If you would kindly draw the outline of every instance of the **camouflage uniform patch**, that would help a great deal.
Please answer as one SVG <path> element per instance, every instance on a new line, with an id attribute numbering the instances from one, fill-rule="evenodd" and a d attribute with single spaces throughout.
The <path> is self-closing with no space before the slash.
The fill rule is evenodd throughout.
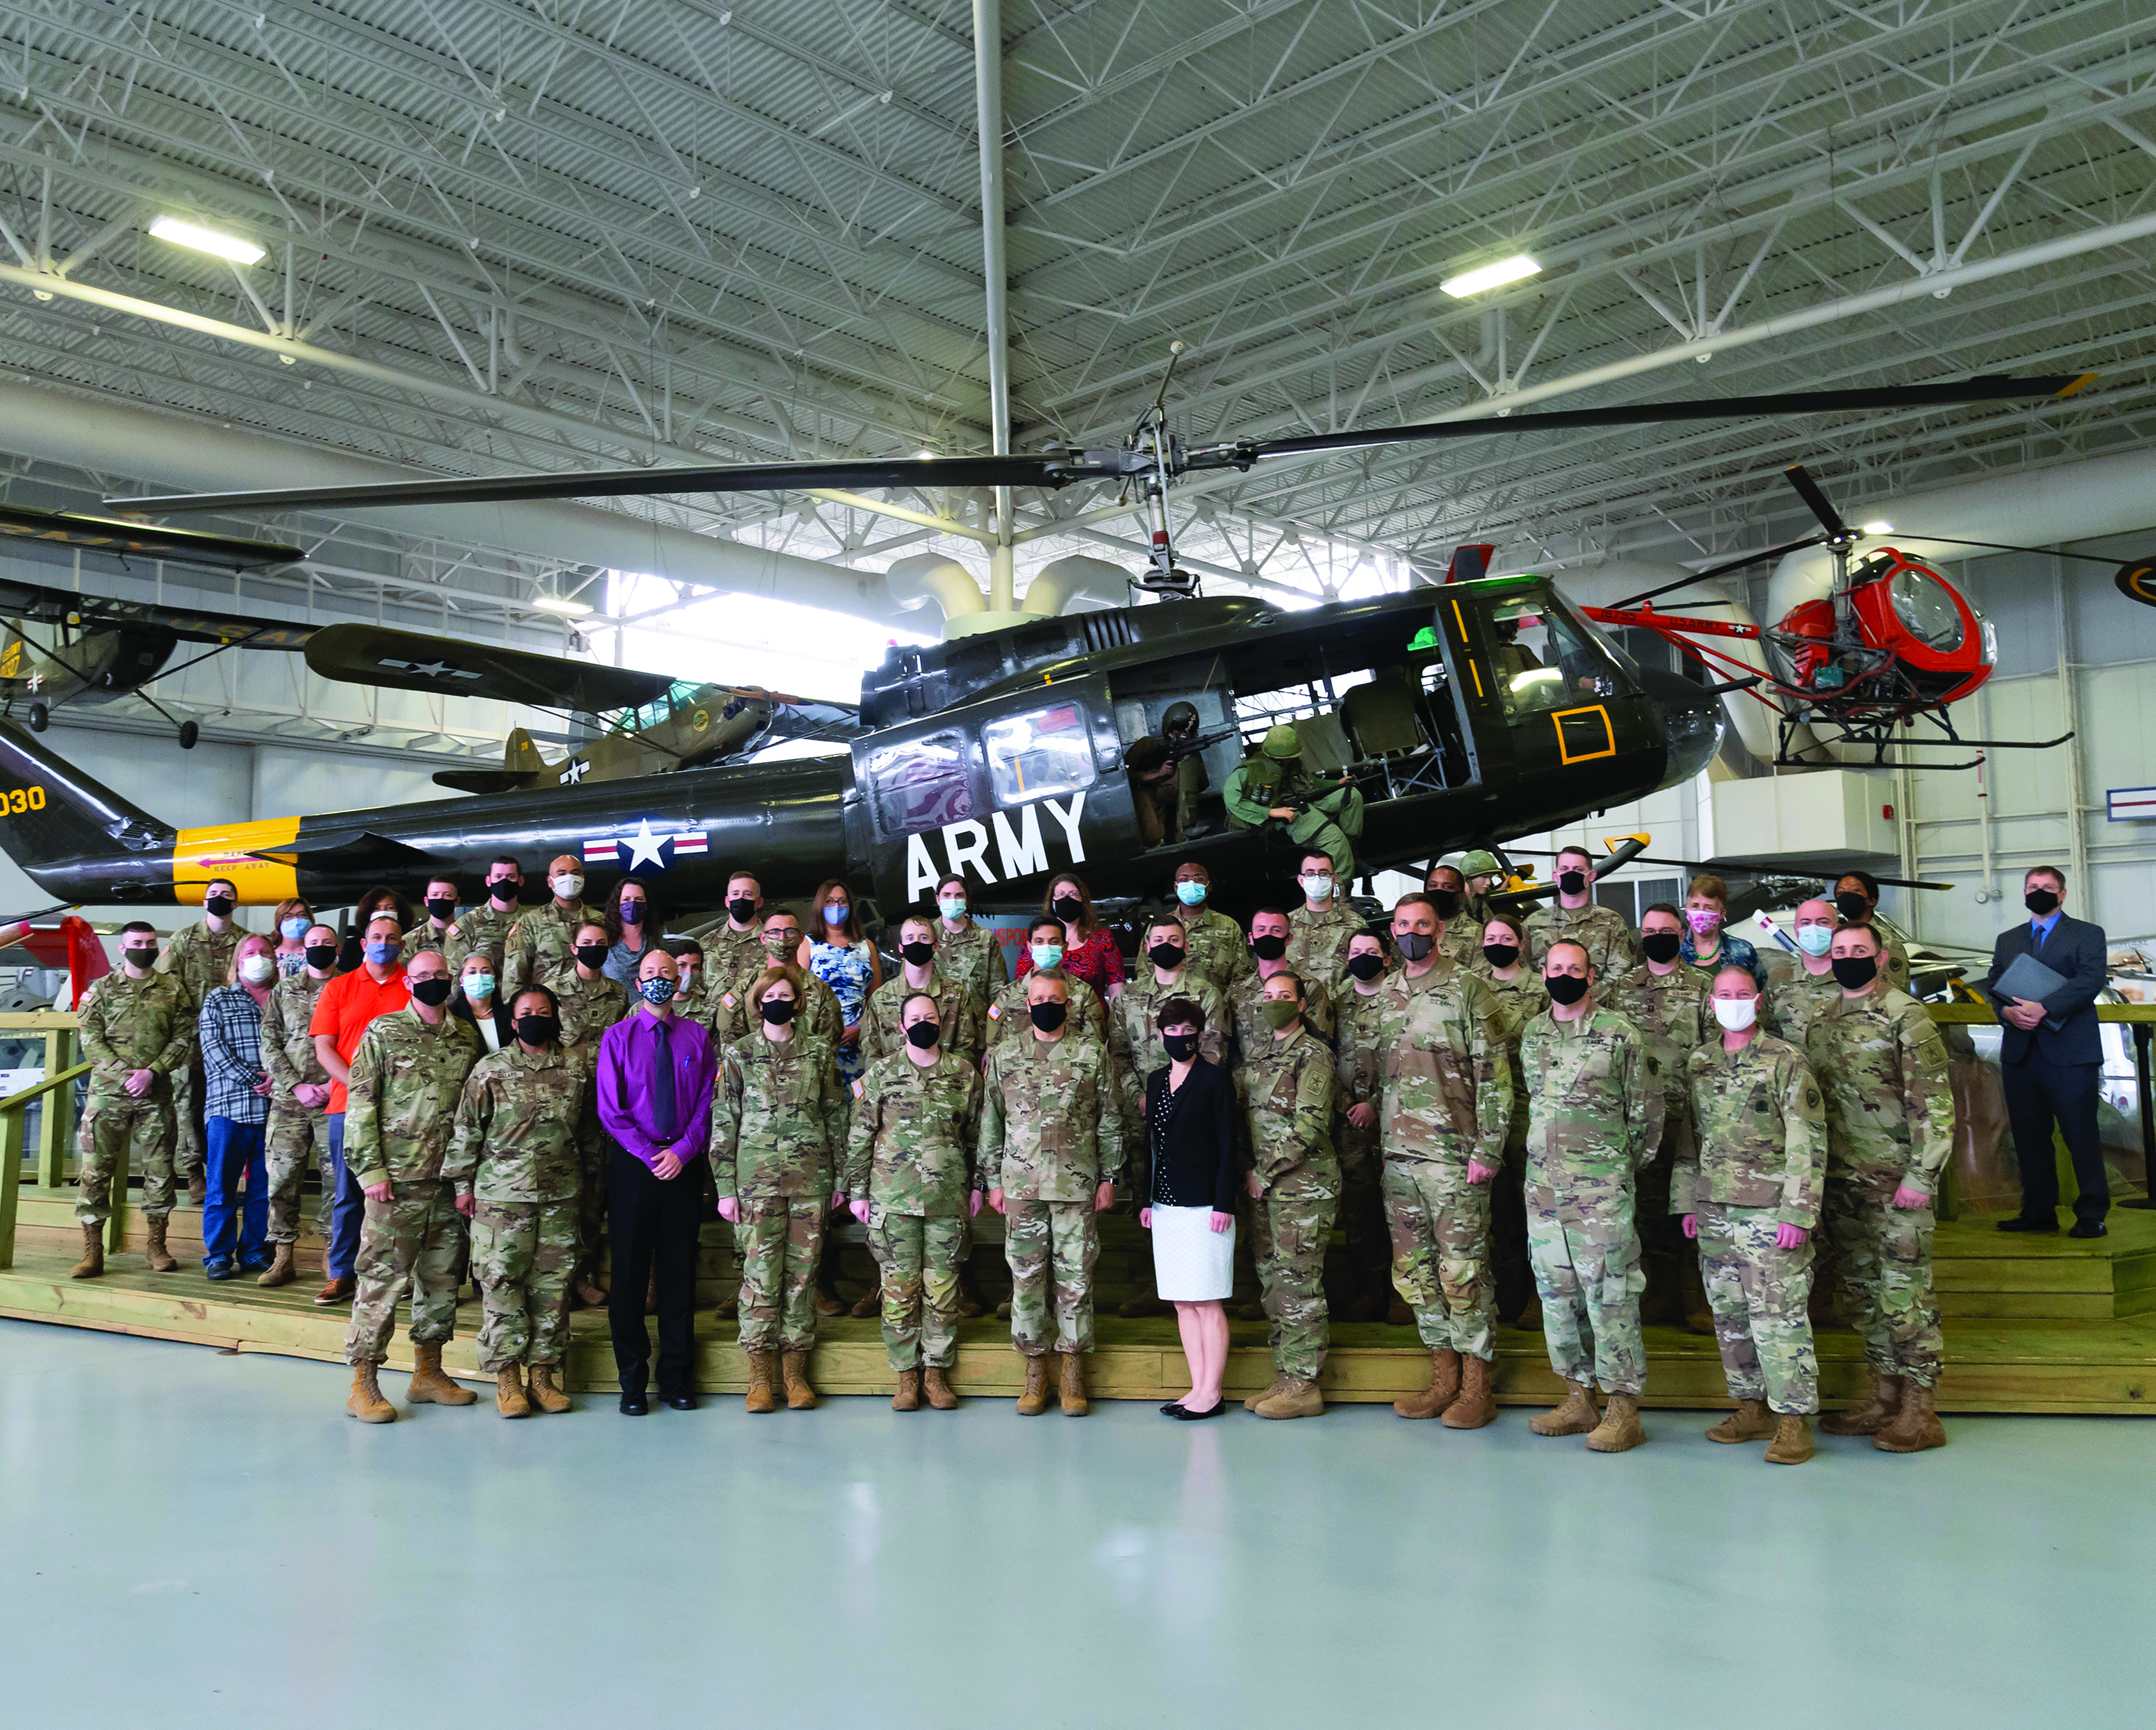
<path id="1" fill-rule="evenodd" d="M 265 1148 L 266 1179 L 269 1186 L 268 1237 L 273 1244 L 297 1242 L 301 1190 L 311 1150 L 326 1191 L 329 1188 L 327 1099 L 310 1108 L 294 1097 L 294 1088 L 304 1083 L 327 1087 L 331 1079 L 320 1063 L 309 1028 L 320 992 L 329 982 L 302 971 L 280 979 L 271 990 L 263 1014 L 260 1041 L 264 1061 L 272 1083 Z"/>
<path id="2" fill-rule="evenodd" d="M 734 1231 L 742 1272 L 737 1307 L 743 1350 L 808 1350 L 815 1337 L 813 1286 L 830 1195 L 838 1188 L 837 1156 L 846 1133 L 846 1114 L 831 1040 L 797 1033 L 787 1040 L 747 1039 L 729 1048 L 721 1061 L 713 1101 L 711 1158 L 718 1197 L 738 1200 L 740 1217 Z"/>
<path id="3" fill-rule="evenodd" d="M 1374 1112 L 1379 1088 L 1377 1045 L 1382 979 L 1368 995 L 1357 991 L 1351 976 L 1335 981 L 1336 1108 L 1333 1136 L 1341 1178 L 1337 1214 L 1351 1263 L 1365 1279 L 1375 1279 L 1390 1266 L 1391 1246 L 1383 1192 L 1383 1159 L 1378 1125 L 1358 1129 L 1346 1116 L 1353 1105 L 1370 1104 Z"/>
<path id="4" fill-rule="evenodd" d="M 937 968 L 970 994 L 977 1014 L 984 1014 L 987 1005 L 1009 980 L 1009 970 L 1002 944 L 989 928 L 968 921 L 963 930 L 955 933 L 939 918 L 937 923 Z"/>
<path id="5" fill-rule="evenodd" d="M 1234 1026 L 1233 1061 L 1239 1065 L 1250 1052 L 1270 1044 L 1271 1034 L 1263 1019 L 1265 976 L 1255 969 L 1240 979 L 1227 995 Z M 1334 1036 L 1334 1018 L 1330 991 L 1325 979 L 1301 975 L 1305 992 L 1302 1020 L 1305 1029 L 1330 1047 Z"/>
<path id="6" fill-rule="evenodd" d="M 1635 1176 L 1635 1214 L 1644 1258 L 1658 1292 L 1678 1278 L 1682 1261 L 1691 1253 L 1670 1204 L 1672 1173 L 1677 1163 L 1696 1161 L 1697 1146 L 1686 1068 L 1686 1060 L 1712 1027 L 1718 1038 L 1719 1026 L 1707 1004 L 1713 973 L 1679 962 L 1665 975 L 1644 964 L 1598 998 L 1632 1021 L 1645 1038 L 1650 1074 L 1664 1089 L 1665 1107 L 1661 1137 Z"/>
<path id="7" fill-rule="evenodd" d="M 1329 1348 L 1329 1316 L 1322 1287 L 1323 1260 L 1341 1194 L 1341 1173 L 1332 1141 L 1335 1084 L 1333 1053 L 1306 1029 L 1299 1028 L 1284 1041 L 1268 1036 L 1264 1048 L 1253 1052 L 1235 1077 L 1252 1149 L 1252 1171 L 1264 1190 L 1252 1209 L 1253 1250 L 1270 1328 L 1270 1343 L 1276 1372 L 1298 1380 L 1317 1380 Z"/>
<path id="8" fill-rule="evenodd" d="M 1004 988 L 986 1011 L 985 1050 L 992 1054 L 1005 1041 L 1022 1034 L 1029 1039 L 1034 1030 L 1029 1018 L 1026 979 L 1019 979 Z M 1090 983 L 1058 970 L 1069 988 L 1067 1027 L 1080 1038 L 1106 1045 L 1107 1021 L 1105 1006 Z"/>
<path id="9" fill-rule="evenodd" d="M 1204 1029 L 1199 1037 L 1199 1055 L 1209 1062 L 1225 1066 L 1232 1031 L 1231 1010 L 1209 978 L 1186 963 L 1167 984 L 1160 983 L 1148 963 L 1107 1008 L 1107 1039 L 1119 1090 L 1125 1144 L 1134 1168 L 1144 1158 L 1143 1101 L 1146 1078 L 1168 1061 L 1160 1040 L 1158 1011 L 1172 997 L 1185 997 L 1196 1004 L 1206 1018 Z M 1143 1194 L 1142 1173 L 1133 1171 L 1132 1188 Z"/>
<path id="10" fill-rule="evenodd" d="M 158 969 L 178 979 L 186 989 L 191 1017 L 198 1017 L 209 992 L 223 985 L 235 949 L 246 934 L 234 921 L 222 933 L 213 932 L 205 921 L 184 927 L 172 937 L 158 962 Z M 179 1178 L 190 1179 L 206 1168 L 202 1105 L 204 1090 L 198 1045 L 192 1040 L 192 1033 L 187 1064 L 174 1071 L 172 1101 L 176 1137 L 175 1165 Z"/>
<path id="11" fill-rule="evenodd" d="M 572 958 L 567 975 L 552 982 L 560 1009 L 560 1044 L 564 1055 L 579 1066 L 583 1081 L 576 1129 L 582 1160 L 581 1190 L 578 1199 L 578 1252 L 572 1284 L 577 1276 L 588 1276 L 598 1265 L 606 1215 L 608 1172 L 618 1145 L 606 1130 L 597 1111 L 595 1079 L 599 1044 L 606 1030 L 632 1012 L 629 995 L 619 982 L 601 973 L 588 982 L 578 975 Z"/>
<path id="12" fill-rule="evenodd" d="M 982 1055 L 982 1012 L 977 1009 L 969 990 L 956 976 L 943 971 L 940 960 L 932 964 L 926 987 L 916 988 L 907 984 L 902 973 L 887 980 L 868 996 L 861 1021 L 860 1049 L 866 1061 L 898 1055 L 906 1045 L 899 1019 L 903 1004 L 910 997 L 924 993 L 937 1001 L 942 1047 L 971 1063 L 978 1063 Z"/>
<path id="13" fill-rule="evenodd" d="M 1537 908 L 1526 918 L 1527 960 L 1531 970 L 1538 973 L 1550 944 L 1558 941 L 1578 942 L 1585 946 L 1601 992 L 1609 991 L 1625 976 L 1645 965 L 1636 934 L 1621 916 L 1611 909 L 1591 901 L 1579 909 L 1567 909 L 1551 901 Z"/>
<path id="14" fill-rule="evenodd" d="M 562 976 L 574 973 L 574 934 L 583 924 L 604 923 L 598 911 L 578 902 L 565 911 L 552 899 L 538 907 L 521 910 L 505 941 L 502 966 L 497 974 L 497 989 L 512 1004 L 516 993 L 532 983 L 558 988 Z"/>
<path id="15" fill-rule="evenodd" d="M 1762 998 L 1759 1024 L 1767 1032 L 1794 1045 L 1801 1054 L 1806 1047 L 1810 1029 L 1820 1010 L 1840 997 L 1840 987 L 1830 972 L 1815 976 L 1805 973 L 1800 966 L 1774 974 Z"/>
<path id="16" fill-rule="evenodd" d="M 506 984 L 506 955 L 509 936 L 523 910 L 515 905 L 506 910 L 496 910 L 490 898 L 476 907 L 464 910 L 449 928 L 449 940 L 444 954 L 453 975 L 460 973 L 465 961 L 474 952 L 485 953 L 495 976 L 498 992 Z"/>
<path id="17" fill-rule="evenodd" d="M 1290 934 L 1286 961 L 1288 967 L 1306 980 L 1322 983 L 1330 982 L 1343 972 L 1349 941 L 1368 931 L 1368 922 L 1347 901 L 1344 894 L 1337 891 L 1332 902 L 1322 911 L 1306 905 L 1289 914 Z"/>
<path id="18" fill-rule="evenodd" d="M 1245 929 L 1229 916 L 1208 905 L 1197 911 L 1182 908 L 1178 915 L 1186 927 L 1187 968 L 1209 978 L 1224 997 L 1256 967 Z"/>
<path id="19" fill-rule="evenodd" d="M 116 1175 L 131 1165 L 143 1176 L 142 1209 L 150 1218 L 168 1216 L 174 1205 L 173 1091 L 195 1048 L 197 1005 L 188 1001 L 185 983 L 171 974 L 154 972 L 139 982 L 116 972 L 98 979 L 83 997 L 77 1015 L 82 1056 L 92 1065 L 86 1105 L 77 1127 L 78 1186 L 77 1220 L 101 1226 L 110 1218 L 110 1195 Z M 138 1067 L 153 1070 L 152 1084 L 140 1099 L 125 1091 L 126 1077 Z"/>

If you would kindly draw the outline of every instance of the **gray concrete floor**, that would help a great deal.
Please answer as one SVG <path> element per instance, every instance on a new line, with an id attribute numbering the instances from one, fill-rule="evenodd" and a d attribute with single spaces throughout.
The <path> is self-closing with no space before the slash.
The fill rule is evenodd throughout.
<path id="1" fill-rule="evenodd" d="M 1952 1446 L 1908 1460 L 1829 1439 L 1814 1463 L 1791 1471 L 1701 1440 L 1702 1414 L 1650 1412 L 1647 1448 L 1608 1460 L 1531 1435 L 1520 1410 L 1471 1435 L 1350 1406 L 1313 1422 L 1172 1424 L 1147 1404 L 1107 1404 L 1084 1421 L 1016 1419 L 1004 1402 L 901 1416 L 862 1398 L 752 1420 L 733 1399 L 630 1421 L 595 1397 L 570 1416 L 506 1425 L 483 1404 L 367 1429 L 341 1414 L 347 1376 L 336 1367 L 0 1321 L 0 1718 L 14 1724 L 599 1725 L 628 1712 L 646 1720 L 783 1725 L 1451 1723 L 1723 1726 L 1837 1720 L 1917 1726 L 2147 1723 L 2143 1657 L 2156 1617 L 2156 1426 L 2133 1419 L 1949 1418 Z"/>

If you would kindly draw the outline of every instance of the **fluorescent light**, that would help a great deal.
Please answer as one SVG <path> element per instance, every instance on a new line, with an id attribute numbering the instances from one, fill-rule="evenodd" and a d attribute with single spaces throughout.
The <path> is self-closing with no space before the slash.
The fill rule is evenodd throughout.
<path id="1" fill-rule="evenodd" d="M 572 619 L 588 615 L 595 610 L 589 603 L 560 595 L 543 594 L 535 598 L 532 604 L 536 609 Z"/>
<path id="2" fill-rule="evenodd" d="M 929 449 L 922 449 L 912 453 L 916 459 L 930 460 L 936 458 L 937 453 Z"/>
<path id="3" fill-rule="evenodd" d="M 154 237 L 244 265 L 253 265 L 265 255 L 264 249 L 249 241 L 214 231 L 169 215 L 159 215 L 151 224 L 150 232 Z"/>
<path id="4" fill-rule="evenodd" d="M 1440 290 L 1455 298 L 1467 298 L 1479 293 L 1538 274 L 1542 267 L 1532 257 L 1522 253 L 1440 281 Z"/>
<path id="5" fill-rule="evenodd" d="M 1866 522 L 1861 526 L 1861 532 L 1866 535 L 1884 535 L 1892 532 L 1894 525 L 1890 521 L 1881 519 Z"/>

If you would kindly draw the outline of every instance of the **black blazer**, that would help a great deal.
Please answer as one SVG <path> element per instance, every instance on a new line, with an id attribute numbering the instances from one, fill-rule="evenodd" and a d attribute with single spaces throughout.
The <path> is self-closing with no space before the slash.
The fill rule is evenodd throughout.
<path id="1" fill-rule="evenodd" d="M 1991 970 L 1978 989 L 2001 1009 L 2005 1002 L 1993 993 L 1992 986 L 2017 957 L 2029 952 L 2068 982 L 2044 1002 L 2048 1018 L 2031 1033 L 2003 1023 L 2002 1060 L 2015 1066 L 2025 1062 L 2033 1051 L 2050 1065 L 2098 1064 L 2102 1059 L 2101 1036 L 2094 1002 L 2107 979 L 2107 941 L 2102 927 L 2061 914 L 2041 949 L 2033 947 L 2031 921 L 2025 919 L 1997 937 Z"/>
<path id="2" fill-rule="evenodd" d="M 1207 1204 L 1195 1198 L 1208 1198 L 1214 1212 L 1234 1212 L 1236 1170 L 1235 1125 L 1237 1108 L 1234 1086 L 1228 1070 L 1200 1058 L 1194 1061 L 1182 1088 L 1172 1094 L 1172 1111 L 1163 1130 L 1155 1129 L 1155 1114 L 1167 1090 L 1171 1067 L 1164 1065 L 1148 1077 L 1146 1091 L 1145 1121 L 1150 1168 L 1144 1205 L 1166 1205 L 1160 1199 L 1164 1190 L 1177 1198 L 1176 1206 Z"/>
<path id="3" fill-rule="evenodd" d="M 494 1026 L 501 1048 L 507 1049 L 516 1042 L 513 1019 L 509 1014 L 506 1006 L 498 1001 L 502 995 L 498 988 L 495 995 L 497 1002 L 490 1019 Z M 472 1010 L 469 999 L 460 989 L 457 989 L 452 999 L 450 1014 L 477 1028 L 478 1019 Z M 484 1051 L 485 1041 L 482 1034 L 481 1042 Z"/>

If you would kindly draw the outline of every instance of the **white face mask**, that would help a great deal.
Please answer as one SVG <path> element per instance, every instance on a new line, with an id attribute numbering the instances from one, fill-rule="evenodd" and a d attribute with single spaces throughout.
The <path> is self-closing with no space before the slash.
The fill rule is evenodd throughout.
<path id="1" fill-rule="evenodd" d="M 1333 892 L 1334 882 L 1331 876 L 1316 875 L 1303 875 L 1299 880 L 1306 898 L 1315 902 L 1321 902 L 1329 899 Z"/>
<path id="2" fill-rule="evenodd" d="M 565 901 L 573 900 L 580 896 L 585 880 L 581 875 L 566 873 L 549 877 L 550 886 L 557 897 Z"/>
<path id="3" fill-rule="evenodd" d="M 1795 935 L 1797 942 L 1804 953 L 1815 957 L 1825 955 L 1830 948 L 1834 933 L 1833 927 L 1817 924 L 1806 924 L 1797 927 Z"/>
<path id="4" fill-rule="evenodd" d="M 1758 1004 L 1757 998 L 1731 999 L 1715 998 L 1710 1000 L 1717 1019 L 1726 1031 L 1735 1032 L 1750 1029 L 1756 1021 Z"/>
<path id="5" fill-rule="evenodd" d="M 239 969 L 240 978 L 248 983 L 259 985 L 268 982 L 277 972 L 276 962 L 270 957 L 255 952 L 242 961 Z"/>

